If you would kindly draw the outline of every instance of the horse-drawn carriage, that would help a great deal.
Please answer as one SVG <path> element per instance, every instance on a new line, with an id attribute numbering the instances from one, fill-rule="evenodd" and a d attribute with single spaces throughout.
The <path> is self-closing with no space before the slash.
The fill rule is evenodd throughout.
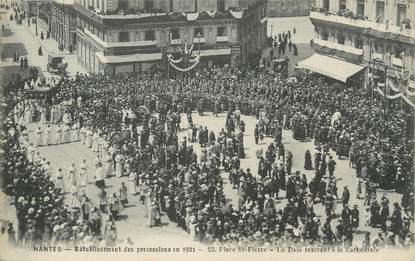
<path id="1" fill-rule="evenodd" d="M 53 54 L 49 54 L 48 57 L 47 71 L 51 73 L 61 75 L 65 75 L 68 64 L 62 62 L 64 57 L 62 56 L 58 56 Z"/>

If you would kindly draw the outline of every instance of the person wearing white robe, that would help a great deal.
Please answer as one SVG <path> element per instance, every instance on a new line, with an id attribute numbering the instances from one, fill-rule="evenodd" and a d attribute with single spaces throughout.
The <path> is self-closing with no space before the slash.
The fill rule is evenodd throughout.
<path id="1" fill-rule="evenodd" d="M 101 161 L 98 155 L 97 155 L 94 160 L 94 168 L 93 172 L 94 176 L 98 167 L 99 164 L 100 166 L 101 162 Z M 92 180 L 91 178 L 91 181 L 96 179 L 95 178 L 95 176 Z"/>
<path id="2" fill-rule="evenodd" d="M 24 85 L 24 89 L 27 90 L 31 89 L 30 88 L 28 82 L 26 81 Z"/>
<path id="3" fill-rule="evenodd" d="M 101 156 L 102 158 L 106 157 L 106 156 L 108 153 L 108 149 L 109 145 L 107 141 L 106 140 L 106 136 L 104 135 L 102 139 L 103 139 L 101 146 Z"/>
<path id="4" fill-rule="evenodd" d="M 27 125 L 31 123 L 32 121 L 32 115 L 29 107 L 28 106 L 25 110 L 25 120 Z"/>
<path id="5" fill-rule="evenodd" d="M 116 163 L 115 167 L 116 175 L 117 177 L 121 177 L 123 174 L 123 162 L 124 160 L 123 155 L 122 155 L 119 153 L 118 152 L 115 158 L 115 165 Z"/>
<path id="6" fill-rule="evenodd" d="M 64 126 L 63 124 L 62 131 L 62 137 L 63 135 L 62 142 L 65 143 L 70 142 L 69 137 L 70 136 L 69 133 L 70 128 L 69 127 L 66 123 Z"/>
<path id="7" fill-rule="evenodd" d="M 70 188 L 71 196 L 70 205 L 69 203 L 70 208 L 74 209 L 75 208 L 79 208 L 79 210 L 81 206 L 78 193 L 78 189 L 76 185 L 72 185 Z"/>
<path id="8" fill-rule="evenodd" d="M 84 145 L 85 145 L 86 137 L 86 128 L 83 126 L 80 130 L 79 132 L 80 136 L 81 143 Z"/>
<path id="9" fill-rule="evenodd" d="M 68 179 L 70 187 L 71 185 L 75 185 L 76 187 L 77 183 L 77 179 L 76 175 L 75 164 L 73 164 L 69 167 L 68 172 Z"/>
<path id="10" fill-rule="evenodd" d="M 60 189 L 62 193 L 66 193 L 65 192 L 63 184 L 63 175 L 62 170 L 60 167 L 55 175 L 55 184 L 56 188 Z"/>
<path id="11" fill-rule="evenodd" d="M 43 124 L 47 123 L 46 122 L 46 115 L 47 111 L 45 107 L 41 107 L 41 117 L 40 122 Z"/>
<path id="12" fill-rule="evenodd" d="M 81 187 L 85 187 L 87 184 L 88 183 L 87 178 L 87 166 L 85 158 L 80 166 L 79 179 L 79 186 Z"/>
<path id="13" fill-rule="evenodd" d="M 78 142 L 80 140 L 79 133 L 79 122 L 77 122 L 72 126 L 72 130 L 73 140 L 74 142 Z"/>
<path id="14" fill-rule="evenodd" d="M 88 148 L 92 148 L 92 140 L 93 132 L 90 130 L 87 131 L 87 135 L 86 138 L 87 136 L 86 144 Z"/>
<path id="15" fill-rule="evenodd" d="M 95 174 L 96 186 L 99 188 L 105 188 L 105 174 L 103 169 L 101 163 L 98 163 Z"/>
<path id="16" fill-rule="evenodd" d="M 46 174 L 48 178 L 52 178 L 52 168 L 49 161 L 48 160 L 44 166 L 45 176 Z"/>
<path id="17" fill-rule="evenodd" d="M 130 193 L 131 195 L 135 195 L 137 194 L 136 187 L 137 174 L 134 171 L 129 174 L 129 187 Z"/>
<path id="18" fill-rule="evenodd" d="M 50 121 L 51 123 L 55 123 L 56 115 L 55 117 L 56 111 L 55 106 L 53 106 L 51 107 L 50 116 Z"/>
<path id="19" fill-rule="evenodd" d="M 30 143 L 29 147 L 27 149 L 27 155 L 28 155 L 27 157 L 29 161 L 30 162 L 34 162 L 35 150 L 34 145 L 33 147 L 33 143 Z"/>
<path id="20" fill-rule="evenodd" d="M 62 130 L 60 126 L 61 125 L 57 125 L 56 127 L 55 134 L 55 144 L 58 145 L 62 143 Z"/>
<path id="21" fill-rule="evenodd" d="M 36 130 L 34 140 L 34 145 L 36 149 L 37 147 L 43 145 L 41 144 L 42 136 L 42 131 L 41 127 L 40 127 Z"/>
<path id="22" fill-rule="evenodd" d="M 42 144 L 45 146 L 49 146 L 50 142 L 50 125 L 49 125 L 44 129 L 43 134 L 43 140 Z"/>
<path id="23" fill-rule="evenodd" d="M 92 151 L 94 152 L 98 152 L 99 150 L 98 144 L 99 136 L 98 132 L 94 132 L 93 136 L 92 137 Z"/>

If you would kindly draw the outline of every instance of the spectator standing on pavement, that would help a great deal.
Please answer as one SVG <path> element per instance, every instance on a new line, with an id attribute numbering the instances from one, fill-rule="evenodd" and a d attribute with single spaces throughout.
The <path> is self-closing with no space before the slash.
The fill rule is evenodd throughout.
<path id="1" fill-rule="evenodd" d="M 38 50 L 38 55 L 41 56 L 43 55 L 42 49 L 40 46 Z"/>

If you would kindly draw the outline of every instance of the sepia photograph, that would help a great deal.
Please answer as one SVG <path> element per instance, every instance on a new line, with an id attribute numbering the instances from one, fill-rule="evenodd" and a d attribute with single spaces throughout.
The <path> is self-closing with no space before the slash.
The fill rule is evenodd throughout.
<path id="1" fill-rule="evenodd" d="M 0 261 L 163 260 L 376 260 L 415 261 L 414 191 L 415 165 L 415 0 L 0 0 Z"/>

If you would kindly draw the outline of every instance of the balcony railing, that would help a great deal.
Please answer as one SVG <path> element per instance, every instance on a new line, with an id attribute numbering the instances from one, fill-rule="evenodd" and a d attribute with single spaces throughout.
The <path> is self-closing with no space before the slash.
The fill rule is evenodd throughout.
<path id="1" fill-rule="evenodd" d="M 181 44 L 181 39 L 180 38 L 178 39 L 170 39 L 170 44 L 175 45 Z"/>
<path id="2" fill-rule="evenodd" d="M 137 41 L 119 42 L 110 42 L 104 41 L 94 34 L 87 29 L 85 28 L 84 27 L 83 32 L 92 39 L 104 47 L 108 48 L 117 47 L 139 47 L 152 46 L 157 44 L 158 43 L 154 40 Z"/>
<path id="3" fill-rule="evenodd" d="M 205 43 L 205 38 L 203 37 L 197 38 L 199 37 L 194 37 L 194 38 L 193 42 L 196 43 Z"/>
<path id="4" fill-rule="evenodd" d="M 219 42 L 227 42 L 228 40 L 228 36 L 217 36 L 216 41 Z"/>
<path id="5" fill-rule="evenodd" d="M 377 53 L 376 52 L 372 53 L 373 60 L 374 59 L 379 60 L 383 60 L 383 54 L 381 53 Z"/>
<path id="6" fill-rule="evenodd" d="M 319 39 L 315 39 L 314 42 L 315 43 L 321 46 L 322 46 L 338 50 L 350 53 L 357 55 L 361 55 L 363 54 L 363 50 L 362 49 L 358 49 L 351 46 L 348 46 L 336 43 L 323 40 Z"/>
<path id="7" fill-rule="evenodd" d="M 409 37 L 415 38 L 415 29 L 407 28 L 400 27 L 395 25 L 390 25 L 363 20 L 340 16 L 333 14 L 328 14 L 312 11 L 310 14 L 310 18 L 313 19 L 321 20 L 336 23 L 348 25 L 365 29 L 371 29 L 376 30 L 382 32 L 390 32 L 401 35 Z"/>
<path id="8" fill-rule="evenodd" d="M 394 57 L 392 57 L 391 61 L 393 65 L 400 67 L 403 67 L 403 59 Z"/>

